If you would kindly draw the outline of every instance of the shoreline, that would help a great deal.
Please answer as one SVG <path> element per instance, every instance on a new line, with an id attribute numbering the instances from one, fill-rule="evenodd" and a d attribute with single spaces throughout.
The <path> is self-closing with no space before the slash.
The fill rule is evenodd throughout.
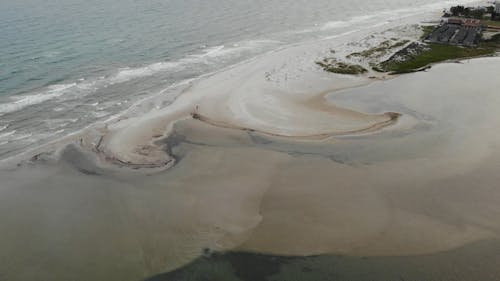
<path id="1" fill-rule="evenodd" d="M 17 276 L 19 270 L 66 277 L 86 269 L 90 274 L 80 276 L 86 280 L 102 276 L 111 280 L 140 279 L 180 267 L 209 252 L 242 251 L 299 256 L 308 256 L 336 254 L 363 257 L 416 256 L 448 251 L 488 239 L 498 239 L 500 231 L 497 215 L 500 211 L 498 181 L 500 133 L 494 121 L 499 119 L 496 71 L 500 58 L 481 58 L 464 65 L 441 63 L 429 71 L 377 80 L 364 76 L 342 76 L 326 73 L 316 67 L 312 59 L 351 43 L 346 40 L 335 45 L 312 43 L 282 50 L 192 83 L 170 106 L 143 115 L 123 116 L 123 120 L 90 128 L 84 134 L 72 136 L 69 147 L 64 141 L 54 144 L 55 155 L 38 155 L 27 165 L 0 172 L 4 184 L 0 191 L 0 222 L 5 228 L 0 244 L 4 251 L 4 259 L 20 266 L 5 268 L 6 276 Z M 384 124 L 375 131 L 337 136 L 324 140 L 277 137 L 267 133 L 291 134 L 340 131 Z M 37 255 L 47 256 L 43 264 L 30 259 Z M 365 34 L 350 35 L 364 44 Z M 203 122 L 192 118 L 193 113 L 208 119 Z M 415 33 L 395 28 L 386 37 L 398 32 Z M 404 115 L 387 115 L 383 112 L 397 112 Z M 24 241 L 34 241 L 27 248 Z M 447 263 L 446 257 L 437 262 Z M 113 160 L 115 154 L 123 156 Z"/>
<path id="2" fill-rule="evenodd" d="M 434 19 L 438 10 L 435 10 L 416 11 L 414 14 L 405 14 L 404 16 L 379 23 L 372 26 L 350 31 L 327 37 L 312 39 L 300 42 L 289 44 L 242 61 L 213 72 L 204 74 L 198 77 L 175 83 L 171 86 L 176 93 L 173 100 L 168 102 L 169 105 L 162 109 L 168 109 L 181 96 L 193 86 L 216 75 L 230 71 L 236 68 L 240 68 L 252 63 L 280 53 L 289 49 L 315 45 L 324 45 L 323 50 L 316 47 L 314 52 L 318 54 L 315 58 L 311 58 L 311 64 L 317 59 L 321 58 L 321 54 L 328 50 L 327 46 L 341 38 L 340 43 L 336 42 L 335 44 L 347 46 L 354 41 L 353 38 L 361 39 L 363 34 L 368 35 L 374 32 L 379 34 L 391 29 L 404 26 L 418 22 L 425 22 Z M 143 105 L 150 101 L 161 102 L 161 93 L 168 91 L 169 87 L 158 94 L 150 96 L 135 102 L 127 109 L 120 113 L 114 115 L 106 120 L 91 124 L 80 130 L 29 150 L 0 160 L 0 165 L 11 165 L 24 160 L 34 157 L 48 151 L 57 151 L 61 145 L 81 140 L 89 137 L 84 135 L 108 131 L 108 127 L 114 126 L 128 119 L 141 119 L 137 117 L 141 112 L 132 113 L 133 109 Z M 366 83 L 373 82 L 369 80 L 392 79 L 396 77 L 387 73 L 378 73 L 370 71 L 361 77 L 368 78 Z M 356 87 L 356 83 L 352 85 L 348 85 L 341 87 L 333 86 L 335 78 L 332 77 L 331 87 L 322 88 L 323 91 L 331 91 Z M 132 163 L 130 157 L 124 157 L 125 158 L 116 162 L 120 163 Z M 352 130 L 346 130 L 344 134 L 355 133 L 364 130 L 360 128 Z M 240 126 L 235 123 L 236 127 L 240 127 L 259 130 L 259 127 L 255 128 L 251 126 Z M 144 142 L 143 146 L 150 146 L 153 138 L 148 142 Z M 481 3 L 484 1 L 467 1 L 467 3 Z M 111 158 L 121 159 L 116 155 L 110 155 Z M 307 135 L 321 135 L 323 134 L 308 133 Z M 148 166 L 151 164 L 155 167 L 159 165 L 150 163 L 144 166 Z M 227 120 L 220 120 L 221 124 L 227 122 Z M 369 125 L 365 128 L 371 128 L 377 126 Z M 138 161 L 138 166 L 142 166 L 141 161 Z M 278 133 L 267 130 L 271 134 Z M 169 132 L 164 132 L 164 138 Z M 156 152 L 161 153 L 159 149 L 155 149 Z M 164 157 L 166 162 L 168 162 L 168 157 Z M 175 89 L 183 85 L 180 90 Z M 142 111 L 147 115 L 151 113 Z"/>
<path id="3" fill-rule="evenodd" d="M 378 23 L 373 26 L 363 28 L 321 38 L 313 38 L 300 42 L 288 44 L 234 64 L 213 72 L 204 74 L 198 77 L 179 82 L 179 84 L 195 84 L 214 75 L 239 67 L 255 60 L 259 60 L 277 53 L 283 50 L 303 45 L 334 41 L 340 38 L 346 40 L 350 36 L 362 33 L 370 33 L 367 31 L 380 31 L 392 27 L 401 26 L 410 23 L 429 21 L 430 16 L 438 12 L 438 8 L 433 4 L 428 4 L 426 9 L 416 11 L 412 14 L 408 14 L 406 9 L 401 9 L 405 14 L 401 17 L 397 17 Z M 44 152 L 44 150 L 57 150 L 60 143 L 67 143 L 77 141 L 80 136 L 86 134 L 86 131 L 98 131 L 123 119 L 132 118 L 145 111 L 138 113 L 131 113 L 132 109 L 149 101 L 154 100 L 161 100 L 160 94 L 170 90 L 166 89 L 157 94 L 145 98 L 135 102 L 127 109 L 110 117 L 106 120 L 91 124 L 77 131 L 70 134 L 29 149 L 23 152 L 9 156 L 0 160 L 0 165 L 10 165 L 15 164 L 20 161 L 25 160 Z M 393 79 L 387 75 L 377 75 L 377 73 L 369 72 L 374 77 L 368 77 L 375 79 Z M 476 3 L 482 3 L 485 1 L 465 1 L 469 4 Z M 177 94 L 173 101 L 169 101 L 169 103 L 174 103 L 177 97 L 182 94 Z M 173 86 L 178 86 L 176 82 Z M 388 11 L 383 13 L 390 13 Z"/>
<path id="4" fill-rule="evenodd" d="M 81 143 L 88 142 L 83 146 L 91 150 L 97 149 L 87 140 L 95 138 L 100 133 L 103 137 L 98 149 L 110 154 L 104 157 L 114 159 L 121 165 L 125 164 L 138 167 L 142 166 L 158 168 L 165 163 L 169 163 L 170 158 L 163 153 L 161 148 L 155 147 L 153 143 L 161 134 L 163 139 L 168 136 L 169 128 L 161 132 L 150 133 L 147 139 L 143 137 L 134 149 L 141 150 L 139 146 L 147 147 L 154 150 L 154 154 L 159 154 L 153 157 L 153 161 L 143 161 L 144 158 L 123 150 L 123 144 L 107 147 L 110 136 L 117 133 L 123 127 L 127 127 L 134 122 L 147 122 L 147 118 L 153 118 L 157 112 L 146 113 L 142 118 L 128 114 L 135 107 L 150 100 L 158 99 L 158 96 L 152 96 L 135 103 L 131 108 L 105 121 L 90 125 L 80 131 L 43 145 L 26 152 L 9 157 L 0 161 L 2 163 L 14 163 L 32 158 L 49 150 L 57 151 L 61 145 L 77 141 Z M 236 69 L 243 68 L 248 65 L 282 53 L 294 48 L 303 49 L 307 46 L 318 45 L 330 45 L 332 41 L 342 38 L 340 45 L 352 42 L 349 38 L 363 37 L 363 34 L 369 34 L 374 31 L 381 32 L 394 27 L 404 26 L 413 22 L 418 18 L 427 18 L 429 14 L 421 12 L 415 15 L 406 16 L 400 19 L 398 23 L 386 22 L 374 27 L 363 28 L 354 32 L 348 32 L 329 38 L 316 39 L 284 46 L 217 71 L 203 75 L 187 83 L 188 85 L 180 91 L 170 105 L 161 110 L 167 115 L 171 113 L 175 104 L 197 85 L 211 79 L 215 76 L 230 72 Z M 387 79 L 387 75 L 378 75 L 372 72 L 356 78 L 365 80 L 360 83 L 356 82 L 350 83 L 352 79 L 339 76 L 333 76 L 328 73 L 318 73 L 318 69 L 314 64 L 314 58 L 309 56 L 310 62 L 309 70 L 316 81 L 325 84 L 324 79 L 331 79 L 326 85 L 317 87 L 318 89 L 306 94 L 308 96 L 312 95 L 320 96 L 313 92 L 330 92 L 336 90 L 346 89 L 373 82 L 373 77 L 380 79 Z M 232 126 L 265 132 L 271 135 L 283 135 L 292 137 L 295 135 L 300 137 L 309 135 L 324 136 L 330 134 L 313 132 L 283 133 L 280 128 L 276 131 L 270 127 L 262 129 L 258 123 L 253 125 L 249 124 L 233 124 L 224 116 L 217 122 L 230 124 Z M 339 131 L 331 128 L 332 136 L 363 132 L 391 123 L 395 119 L 390 118 L 360 127 Z M 195 111 L 192 107 L 198 106 L 194 99 L 191 105 L 184 105 L 183 113 L 175 114 L 181 119 L 188 118 Z M 317 58 L 325 51 L 324 47 L 316 47 Z M 142 133 L 132 132 L 126 137 L 132 137 Z M 335 84 L 340 81 L 346 85 L 339 86 Z M 285 99 L 296 99 L 296 97 L 279 97 Z M 118 128 L 114 133 L 108 128 Z M 144 150 L 138 154 L 145 154 Z M 166 123 L 176 122 L 172 120 Z M 219 118 L 210 118 L 216 120 Z"/>

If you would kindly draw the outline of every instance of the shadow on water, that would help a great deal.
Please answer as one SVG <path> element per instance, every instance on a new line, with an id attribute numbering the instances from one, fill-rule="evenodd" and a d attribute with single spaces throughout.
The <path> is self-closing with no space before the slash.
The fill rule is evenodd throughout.
<path id="1" fill-rule="evenodd" d="M 333 255 L 329 255 L 305 257 L 288 257 L 236 252 L 220 253 L 205 255 L 177 270 L 152 277 L 144 281 L 300 281 L 317 281 L 321 280 L 338 281 L 411 281 L 476 280 L 487 281 L 500 280 L 500 240 L 491 240 L 476 243 L 451 251 L 429 255 L 401 257 L 352 257 Z"/>

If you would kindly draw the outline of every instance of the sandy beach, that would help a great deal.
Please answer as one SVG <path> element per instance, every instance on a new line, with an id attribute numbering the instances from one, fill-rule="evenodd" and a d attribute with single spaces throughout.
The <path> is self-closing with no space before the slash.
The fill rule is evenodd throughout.
<path id="1" fill-rule="evenodd" d="M 408 257 L 449 252 L 468 245 L 500 239 L 500 191 L 498 187 L 500 160 L 498 73 L 499 57 L 494 57 L 439 64 L 424 72 L 392 77 L 373 72 L 362 75 L 338 75 L 323 71 L 315 62 L 333 53 L 340 56 L 370 48 L 394 36 L 408 40 L 418 40 L 421 32 L 416 22 L 435 18 L 431 15 L 419 15 L 329 39 L 304 43 L 274 51 L 192 82 L 180 91 L 175 100 L 167 106 L 145 112 L 131 110 L 118 117 L 3 163 L 0 193 L 0 279 L 14 280 L 139 280 L 182 267 L 207 252 L 241 251 L 287 256 L 343 255 L 355 257 Z M 152 98 L 150 103 L 161 103 L 161 96 Z"/>
<path id="2" fill-rule="evenodd" d="M 391 30 L 391 24 L 387 24 L 377 37 L 367 36 L 372 30 L 363 30 L 340 40 L 326 40 L 307 43 L 279 50 L 216 74 L 192 84 L 168 107 L 106 126 L 106 131 L 103 139 L 99 144 L 99 149 L 106 157 L 122 163 L 140 166 L 162 166 L 172 160 L 161 147 L 157 147 L 152 140 L 157 140 L 168 136 L 175 122 L 193 117 L 215 126 L 259 132 L 270 135 L 286 137 L 312 139 L 325 139 L 336 135 L 357 134 L 379 129 L 391 124 L 399 117 L 397 113 L 389 112 L 379 112 L 375 114 L 366 114 L 324 102 L 324 96 L 326 92 L 369 84 L 374 77 L 383 78 L 383 74 L 371 73 L 362 77 L 348 76 L 336 76 L 325 72 L 313 63 L 337 49 L 342 50 L 339 55 L 376 45 L 394 35 L 415 40 L 422 34 L 418 25 L 402 25 L 398 22 Z M 362 40 L 358 45 L 351 44 L 355 40 Z M 410 17 L 407 21 L 415 19 Z"/>

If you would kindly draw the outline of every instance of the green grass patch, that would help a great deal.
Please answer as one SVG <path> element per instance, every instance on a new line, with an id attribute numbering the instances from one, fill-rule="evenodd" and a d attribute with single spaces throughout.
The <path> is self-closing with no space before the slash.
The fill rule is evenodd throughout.
<path id="1" fill-rule="evenodd" d="M 484 20 L 483 19 L 482 24 L 490 26 L 500 27 L 500 21 Z"/>
<path id="2" fill-rule="evenodd" d="M 434 30 L 437 27 L 432 25 L 433 26 L 420 26 L 422 31 L 421 40 L 425 40 Z"/>
<path id="3" fill-rule="evenodd" d="M 500 49 L 500 34 L 496 34 L 489 39 L 488 40 L 484 40 L 480 43 L 480 47 L 485 48 L 493 48 Z"/>
<path id="4" fill-rule="evenodd" d="M 494 54 L 496 52 L 496 48 L 489 46 L 480 46 L 477 48 L 466 48 L 452 45 L 428 44 L 429 49 L 415 56 L 411 59 L 401 62 L 387 61 L 380 64 L 379 68 L 396 74 L 414 72 L 431 64 L 448 60 L 475 57 L 477 57 Z"/>

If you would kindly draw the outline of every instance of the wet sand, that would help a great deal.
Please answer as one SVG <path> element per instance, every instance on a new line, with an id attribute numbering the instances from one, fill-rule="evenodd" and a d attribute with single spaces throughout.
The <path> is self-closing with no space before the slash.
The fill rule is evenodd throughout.
<path id="1" fill-rule="evenodd" d="M 314 62 L 332 54 L 332 50 L 337 49 L 339 55 L 375 45 L 394 36 L 417 40 L 422 30 L 413 22 L 423 16 L 404 18 L 397 22 L 387 23 L 333 38 L 294 45 L 274 51 L 208 76 L 189 85 L 182 92 L 173 103 L 166 107 L 134 115 L 119 118 L 116 122 L 109 122 L 97 133 L 103 136 L 97 142 L 94 135 L 82 143 L 89 149 L 98 150 L 105 162 L 136 167 L 170 168 L 176 162 L 155 142 L 168 136 L 177 122 L 195 117 L 210 124 L 222 127 L 261 132 L 268 135 L 309 139 L 324 139 L 331 136 L 360 134 L 370 132 L 391 125 L 401 116 L 396 112 L 384 111 L 371 114 L 324 102 L 324 94 L 331 91 L 356 87 L 371 84 L 373 77 L 384 79 L 384 75 L 372 71 L 368 74 L 361 76 L 335 75 L 326 72 Z"/>

